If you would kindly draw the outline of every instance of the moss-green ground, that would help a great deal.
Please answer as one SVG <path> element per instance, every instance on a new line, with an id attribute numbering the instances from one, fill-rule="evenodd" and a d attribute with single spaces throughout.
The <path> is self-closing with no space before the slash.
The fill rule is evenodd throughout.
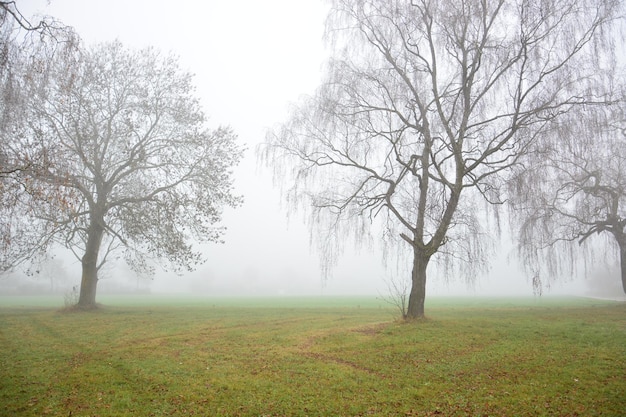
<path id="1" fill-rule="evenodd" d="M 379 300 L 338 298 L 230 299 L 198 299 L 112 298 L 103 300 L 106 306 L 96 311 L 69 314 L 40 301 L 37 307 L 28 307 L 28 299 L 18 302 L 0 299 L 0 416 L 189 416 L 523 416 L 621 416 L 626 411 L 626 303 L 576 299 L 539 300 L 507 299 L 429 300 L 426 320 L 404 324 L 394 320 L 395 311 Z"/>

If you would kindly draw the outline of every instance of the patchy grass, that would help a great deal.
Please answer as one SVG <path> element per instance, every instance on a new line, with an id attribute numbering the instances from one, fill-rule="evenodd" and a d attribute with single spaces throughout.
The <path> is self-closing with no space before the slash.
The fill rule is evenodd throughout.
<path id="1" fill-rule="evenodd" d="M 92 312 L 64 313 L 52 308 L 0 307 L 0 415 L 13 416 L 227 416 L 426 416 L 431 415 L 454 416 L 620 416 L 626 409 L 626 304 L 572 299 L 551 301 L 474 299 L 468 300 L 432 300 L 428 307 L 429 318 L 412 324 L 392 321 L 392 310 L 375 301 L 342 299 L 198 300 L 185 306 L 182 299 L 176 304 L 130 306 L 122 302 Z"/>

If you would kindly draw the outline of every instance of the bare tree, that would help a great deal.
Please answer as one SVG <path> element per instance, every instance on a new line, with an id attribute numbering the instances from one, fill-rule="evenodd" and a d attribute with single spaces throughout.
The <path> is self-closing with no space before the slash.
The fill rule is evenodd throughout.
<path id="1" fill-rule="evenodd" d="M 358 241 L 374 218 L 379 218 L 385 240 L 408 243 L 412 258 L 412 283 L 407 312 L 408 318 L 423 317 L 427 271 L 432 258 L 464 264 L 463 269 L 470 273 L 485 260 L 485 235 L 477 206 L 480 200 L 497 206 L 503 202 L 504 177 L 552 120 L 586 102 L 598 62 L 593 55 L 603 48 L 610 55 L 610 44 L 601 42 L 604 26 L 610 24 L 620 2 L 600 0 L 498 1 L 415 1 L 333 0 L 326 32 L 335 51 L 322 86 L 294 110 L 288 122 L 269 134 L 260 158 L 275 168 L 275 177 L 287 184 L 287 197 L 294 207 L 301 204 L 311 208 L 311 229 L 325 234 L 320 240 L 330 263 L 344 236 L 342 226 L 350 224 Z"/>
<path id="2" fill-rule="evenodd" d="M 513 217 L 513 226 L 519 233 L 519 250 L 522 261 L 534 278 L 534 283 L 539 286 L 564 274 L 571 275 L 575 270 L 593 260 L 593 246 L 606 248 L 605 243 L 592 238 L 598 235 L 610 236 L 609 245 L 616 247 L 621 266 L 621 279 L 623 288 L 626 293 L 626 97 L 622 91 L 615 95 L 614 102 L 607 105 L 582 107 L 553 123 L 552 134 L 545 136 L 524 158 L 511 182 Z M 626 84 L 622 81 L 607 83 L 607 87 L 618 86 L 623 89 Z"/>
<path id="3" fill-rule="evenodd" d="M 217 226 L 223 206 L 237 206 L 241 199 L 233 194 L 231 170 L 240 160 L 243 151 L 235 142 L 236 137 L 229 128 L 207 129 L 205 117 L 193 92 L 192 76 L 181 70 L 175 57 L 162 55 L 152 49 L 136 51 L 126 50 L 119 42 L 103 45 L 62 60 L 54 60 L 54 71 L 44 74 L 53 82 L 41 83 L 37 77 L 30 78 L 28 128 L 13 149 L 24 160 L 33 161 L 30 169 L 20 172 L 24 191 L 14 198 L 38 232 L 36 237 L 41 248 L 57 242 L 72 250 L 82 265 L 79 307 L 95 307 L 98 273 L 113 251 L 120 249 L 131 266 L 139 271 L 152 271 L 150 259 L 162 259 L 175 268 L 191 268 L 201 260 L 201 254 L 192 248 L 192 241 L 219 242 L 224 229 Z"/>
<path id="4" fill-rule="evenodd" d="M 33 23 L 20 12 L 14 1 L 0 1 L 0 218 L 0 274 L 25 260 L 32 259 L 41 248 L 33 222 L 23 218 L 24 206 L 17 204 L 16 200 L 24 199 L 23 195 L 29 187 L 21 181 L 25 178 L 21 173 L 33 166 L 33 160 L 24 157 L 26 153 L 19 151 L 21 139 L 26 133 L 26 115 L 28 111 L 29 90 L 27 86 L 33 79 L 37 79 L 42 86 L 49 80 L 47 76 L 54 59 L 64 59 L 74 54 L 79 46 L 79 39 L 71 27 L 66 26 L 50 17 L 42 17 Z M 31 158 L 43 156 L 31 154 Z"/>

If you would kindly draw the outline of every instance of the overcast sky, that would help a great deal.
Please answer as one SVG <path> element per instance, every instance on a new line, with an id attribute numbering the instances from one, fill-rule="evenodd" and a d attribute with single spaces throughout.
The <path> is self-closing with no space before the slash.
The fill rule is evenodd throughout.
<path id="1" fill-rule="evenodd" d="M 224 293 L 242 291 L 249 294 L 378 294 L 387 292 L 386 280 L 392 272 L 384 271 L 379 254 L 349 251 L 339 264 L 330 280 L 322 283 L 317 253 L 309 248 L 309 234 L 298 215 L 288 220 L 269 173 L 256 166 L 254 147 L 263 140 L 267 130 L 286 118 L 290 103 L 295 103 L 303 95 L 312 93 L 320 81 L 325 55 L 323 35 L 326 4 L 320 0 L 210 0 L 206 1 L 180 0 L 175 2 L 139 0 L 86 1 L 82 0 L 21 0 L 18 5 L 26 16 L 37 13 L 50 15 L 73 27 L 88 45 L 118 39 L 129 47 L 153 46 L 166 52 L 172 51 L 180 56 L 182 66 L 196 75 L 197 92 L 212 127 L 230 124 L 249 149 L 245 159 L 236 172 L 236 188 L 245 198 L 244 207 L 225 213 L 223 224 L 228 227 L 225 244 L 208 246 L 206 252 L 208 260 L 193 273 L 180 277 L 159 273 L 152 285 L 153 291 L 202 291 Z M 468 289 L 463 282 L 441 285 L 431 275 L 428 290 L 430 294 L 478 294 L 502 291 L 509 294 L 532 295 L 532 287 L 519 274 L 514 266 L 502 261 L 507 255 L 506 250 L 493 272 L 488 277 L 481 277 L 474 289 Z M 79 264 L 70 264 L 67 269 L 79 275 Z"/>

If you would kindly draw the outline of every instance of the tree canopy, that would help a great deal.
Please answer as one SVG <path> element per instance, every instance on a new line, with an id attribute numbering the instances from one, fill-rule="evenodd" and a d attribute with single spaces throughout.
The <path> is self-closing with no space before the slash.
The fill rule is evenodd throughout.
<path id="1" fill-rule="evenodd" d="M 79 38 L 72 28 L 64 25 L 51 17 L 45 16 L 33 23 L 20 12 L 14 1 L 0 1 L 0 210 L 3 218 L 0 224 L 0 273 L 31 258 L 42 250 L 43 246 L 38 233 L 30 220 L 23 216 L 24 207 L 17 202 L 28 187 L 22 181 L 23 177 L 20 173 L 32 167 L 33 161 L 24 157 L 23 153 L 19 149 L 26 130 L 26 116 L 28 111 L 29 89 L 28 84 L 36 77 L 41 86 L 50 81 L 46 75 L 52 58 L 63 59 L 75 53 L 79 45 Z"/>
<path id="2" fill-rule="evenodd" d="M 79 306 L 94 307 L 98 271 L 114 251 L 120 252 L 135 270 L 152 272 L 151 260 L 162 260 L 175 269 L 190 268 L 202 261 L 202 255 L 193 246 L 193 242 L 220 242 L 224 231 L 219 224 L 223 207 L 237 207 L 242 200 L 232 190 L 232 169 L 240 160 L 243 152 L 230 128 L 209 129 L 199 101 L 194 95 L 193 76 L 181 69 L 176 57 L 162 54 L 153 49 L 129 50 L 117 42 L 97 46 L 60 59 L 54 57 L 47 61 L 48 70 L 24 78 L 28 93 L 28 110 L 22 132 L 12 148 L 15 160 L 30 161 L 30 168 L 14 173 L 24 192 L 13 194 L 13 199 L 37 231 L 38 247 L 45 247 L 57 243 L 71 249 L 83 266 Z"/>
<path id="3" fill-rule="evenodd" d="M 626 293 L 626 93 L 623 80 L 605 84 L 611 99 L 605 104 L 595 104 L 578 108 L 552 125 L 552 134 L 544 136 L 525 157 L 510 183 L 512 197 L 510 201 L 516 220 L 513 225 L 518 234 L 519 252 L 522 262 L 533 276 L 536 286 L 546 285 L 560 276 L 571 275 L 580 267 L 593 265 L 594 247 L 603 248 L 603 262 L 614 252 L 606 248 L 616 247 L 621 266 L 621 279 L 623 288 Z M 598 238 L 609 238 L 599 242 Z"/>

